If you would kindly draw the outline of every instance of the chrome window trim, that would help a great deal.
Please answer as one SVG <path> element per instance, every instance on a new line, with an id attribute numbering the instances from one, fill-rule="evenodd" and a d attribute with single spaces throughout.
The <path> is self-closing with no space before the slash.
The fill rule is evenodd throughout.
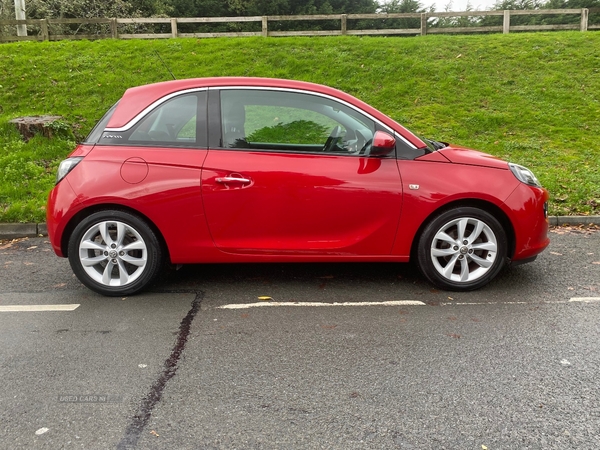
<path id="1" fill-rule="evenodd" d="M 104 132 L 124 132 L 129 130 L 144 118 L 148 114 L 156 108 L 171 99 L 177 96 L 208 90 L 266 90 L 304 94 L 317 96 L 340 103 L 362 115 L 367 117 L 393 135 L 398 137 L 407 145 L 416 150 L 417 146 L 410 142 L 400 134 L 367 112 L 346 101 L 330 95 L 318 92 L 301 89 L 259 86 L 211 86 L 209 87 L 191 88 L 175 92 L 162 97 L 154 102 L 139 113 L 130 121 L 125 125 L 121 127 L 109 127 L 105 128 Z"/>
<path id="2" fill-rule="evenodd" d="M 208 87 L 203 87 L 201 88 L 195 88 L 187 89 L 175 92 L 162 97 L 154 102 L 139 113 L 131 120 L 125 125 L 121 127 L 108 127 L 104 129 L 104 132 L 124 132 L 130 129 L 143 119 L 147 115 L 159 106 L 171 99 L 178 96 L 202 91 L 208 90 Z"/>

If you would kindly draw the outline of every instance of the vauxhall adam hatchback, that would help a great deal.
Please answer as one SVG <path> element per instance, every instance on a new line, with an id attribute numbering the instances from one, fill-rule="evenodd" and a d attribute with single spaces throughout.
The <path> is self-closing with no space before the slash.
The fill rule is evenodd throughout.
<path id="1" fill-rule="evenodd" d="M 350 95 L 325 86 L 296 81 L 253 78 L 208 78 L 165 82 L 132 88 L 109 110 L 82 144 L 59 166 L 56 185 L 48 197 L 47 220 L 50 239 L 57 256 L 68 257 L 73 270 L 81 282 L 94 291 L 109 296 L 131 295 L 147 287 L 165 264 L 259 262 L 414 261 L 430 283 L 448 290 L 470 290 L 479 288 L 495 277 L 507 262 L 532 261 L 548 244 L 547 192 L 527 168 L 478 152 L 418 137 L 392 119 Z"/>

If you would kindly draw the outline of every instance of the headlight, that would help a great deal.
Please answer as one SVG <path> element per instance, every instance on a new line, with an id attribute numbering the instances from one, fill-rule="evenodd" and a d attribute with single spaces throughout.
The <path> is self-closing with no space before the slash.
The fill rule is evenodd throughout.
<path id="1" fill-rule="evenodd" d="M 509 166 L 512 172 L 518 180 L 522 182 L 531 186 L 538 187 L 542 187 L 539 181 L 531 171 L 525 167 L 514 163 L 509 163 Z"/>
<path id="2" fill-rule="evenodd" d="M 72 157 L 62 161 L 60 164 L 57 172 L 56 183 L 57 184 L 84 158 L 82 157 Z"/>

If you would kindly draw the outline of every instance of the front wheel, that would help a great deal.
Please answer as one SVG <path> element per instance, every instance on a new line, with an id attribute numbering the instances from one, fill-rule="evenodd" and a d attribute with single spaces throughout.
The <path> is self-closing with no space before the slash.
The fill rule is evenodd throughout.
<path id="1" fill-rule="evenodd" d="M 507 243 L 506 234 L 497 219 L 487 212 L 477 208 L 461 207 L 449 210 L 435 217 L 426 227 L 421 235 L 418 245 L 417 263 L 423 275 L 435 285 L 441 288 L 458 291 L 475 290 L 485 285 L 495 277 L 503 267 L 507 253 Z"/>
<path id="2" fill-rule="evenodd" d="M 149 285 L 162 267 L 163 253 L 159 242 L 155 234 L 145 221 L 134 215 L 123 211 L 111 210 L 92 214 L 81 221 L 70 236 L 68 258 L 73 271 L 82 283 L 95 292 L 108 296 L 120 296 L 131 295 L 140 291 Z"/>

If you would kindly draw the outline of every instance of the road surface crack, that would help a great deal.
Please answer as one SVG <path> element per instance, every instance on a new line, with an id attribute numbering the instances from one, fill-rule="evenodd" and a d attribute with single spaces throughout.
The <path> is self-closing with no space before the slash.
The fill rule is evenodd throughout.
<path id="1" fill-rule="evenodd" d="M 178 368 L 178 364 L 188 339 L 192 323 L 200 308 L 200 304 L 204 294 L 200 292 L 195 292 L 195 297 L 187 314 L 180 323 L 179 330 L 175 344 L 168 358 L 165 362 L 163 371 L 151 387 L 149 392 L 143 399 L 137 412 L 132 418 L 125 432 L 123 437 L 117 446 L 117 450 L 125 450 L 134 449 L 137 445 L 139 440 L 151 417 L 154 407 L 160 402 L 164 390 L 168 382 L 175 374 Z"/>

